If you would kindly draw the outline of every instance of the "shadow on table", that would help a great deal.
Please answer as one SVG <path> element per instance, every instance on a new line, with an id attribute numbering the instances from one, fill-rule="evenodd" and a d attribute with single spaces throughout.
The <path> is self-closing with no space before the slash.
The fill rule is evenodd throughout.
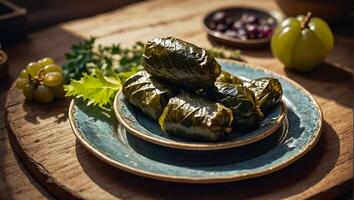
<path id="1" fill-rule="evenodd" d="M 189 184 L 162 182 L 139 177 L 114 168 L 104 163 L 86 151 L 78 141 L 76 143 L 76 151 L 78 159 L 85 173 L 100 187 L 118 198 L 128 198 L 128 195 L 144 197 L 168 199 L 230 199 L 257 198 L 255 197 L 270 195 L 282 198 L 300 193 L 321 181 L 334 167 L 339 155 L 339 141 L 336 131 L 326 122 L 324 122 L 323 133 L 318 143 L 311 151 L 298 161 L 284 169 L 266 176 L 232 183 L 212 184 L 202 185 L 204 184 Z"/>
<path id="2" fill-rule="evenodd" d="M 65 98 L 66 99 L 56 99 L 52 102 L 48 104 L 36 103 L 38 102 L 30 101 L 25 101 L 23 105 L 23 108 L 26 114 L 25 115 L 25 120 L 31 123 L 35 124 L 39 124 L 41 120 L 43 120 L 54 117 L 55 118 L 55 122 L 59 124 L 60 123 L 65 122 L 68 118 L 68 105 L 70 104 L 70 100 Z"/>
<path id="3" fill-rule="evenodd" d="M 334 66 L 328 63 L 323 63 L 314 70 L 310 72 L 305 73 L 301 73 L 290 70 L 285 70 L 286 75 L 290 78 L 301 84 L 303 87 L 313 94 L 320 96 L 324 98 L 332 100 L 344 106 L 349 107 L 353 107 L 353 97 L 352 93 L 353 89 L 353 73 L 345 69 Z M 320 83 L 321 87 L 317 87 Z"/>

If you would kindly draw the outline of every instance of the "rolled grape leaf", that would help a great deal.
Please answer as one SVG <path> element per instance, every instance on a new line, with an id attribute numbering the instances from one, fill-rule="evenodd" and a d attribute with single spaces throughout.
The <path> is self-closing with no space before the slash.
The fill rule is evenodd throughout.
<path id="1" fill-rule="evenodd" d="M 281 100 L 283 91 L 282 92 L 282 87 L 280 83 L 277 79 L 269 77 L 264 77 L 266 78 L 261 78 L 253 80 L 247 83 L 245 83 L 246 87 L 253 91 L 259 103 L 261 110 L 265 112 L 269 110 L 272 106 L 276 104 Z"/>
<path id="2" fill-rule="evenodd" d="M 231 126 L 233 119 L 232 111 L 221 104 L 190 94 L 182 93 L 170 99 L 159 120 L 160 125 L 162 130 L 174 136 L 180 137 L 192 140 L 203 141 L 209 141 L 213 142 L 218 140 L 224 136 L 227 133 L 231 131 Z"/>
<path id="3" fill-rule="evenodd" d="M 139 108 L 142 112 L 156 120 L 159 118 L 168 102 L 171 97 L 173 97 L 177 94 L 176 90 L 172 88 L 161 82 L 157 81 L 150 76 L 147 72 L 141 71 L 127 79 L 123 85 L 122 90 L 123 93 L 128 102 Z"/>
<path id="4" fill-rule="evenodd" d="M 242 85 L 238 85 L 220 82 L 216 82 L 214 89 L 208 91 L 203 95 L 214 101 L 218 102 L 231 109 L 233 113 L 234 119 L 234 125 L 237 127 L 241 127 L 248 128 L 257 126 L 258 121 L 263 117 L 263 115 L 259 108 L 257 99 L 252 91 Z"/>
<path id="5" fill-rule="evenodd" d="M 221 73 L 216 80 L 216 82 L 221 82 L 233 84 L 240 84 L 242 85 L 243 83 L 241 79 L 236 76 L 233 75 L 227 72 L 223 72 L 225 71 L 221 72 Z"/>
<path id="6" fill-rule="evenodd" d="M 146 71 L 156 78 L 161 79 L 188 89 L 192 90 L 212 87 L 216 79 L 221 72 L 221 67 L 213 57 L 204 49 L 176 38 L 172 37 L 168 37 L 166 38 L 158 38 L 148 41 L 145 46 L 143 57 L 143 65 Z"/>

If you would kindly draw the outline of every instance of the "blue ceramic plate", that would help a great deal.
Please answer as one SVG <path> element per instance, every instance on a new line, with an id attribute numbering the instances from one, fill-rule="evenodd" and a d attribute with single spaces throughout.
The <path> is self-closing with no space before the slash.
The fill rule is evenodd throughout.
<path id="1" fill-rule="evenodd" d="M 217 150 L 232 148 L 249 144 L 260 140 L 268 136 L 276 131 L 281 126 L 286 115 L 287 109 L 283 102 L 275 106 L 269 113 L 265 113 L 265 117 L 260 122 L 258 127 L 252 130 L 234 130 L 230 133 L 227 136 L 223 141 L 215 142 L 198 142 L 172 136 L 167 133 L 162 131 L 158 123 L 158 122 L 147 116 L 128 102 L 126 100 L 122 92 L 119 92 L 116 96 L 114 103 L 114 110 L 119 122 L 132 134 L 144 140 L 160 145 L 171 148 L 200 151 Z M 246 81 L 248 79 L 244 77 L 239 77 Z"/>
<path id="2" fill-rule="evenodd" d="M 283 126 L 274 133 L 260 141 L 240 147 L 224 150 L 199 152 L 173 149 L 150 143 L 126 132 L 124 128 L 116 120 L 113 113 L 107 113 L 99 108 L 86 106 L 86 104 L 79 101 L 73 101 L 69 110 L 69 117 L 71 125 L 78 140 L 97 157 L 111 165 L 134 174 L 156 179 L 179 182 L 202 183 L 227 182 L 255 177 L 267 174 L 285 167 L 301 157 L 315 145 L 320 136 L 322 124 L 322 114 L 319 106 L 310 93 L 294 82 L 284 77 L 272 73 L 260 68 L 252 67 L 248 65 L 224 60 L 219 60 L 224 70 L 245 77 L 252 79 L 267 76 L 273 76 L 279 79 L 283 87 L 284 94 L 283 101 L 288 109 L 287 117 L 284 121 Z"/>

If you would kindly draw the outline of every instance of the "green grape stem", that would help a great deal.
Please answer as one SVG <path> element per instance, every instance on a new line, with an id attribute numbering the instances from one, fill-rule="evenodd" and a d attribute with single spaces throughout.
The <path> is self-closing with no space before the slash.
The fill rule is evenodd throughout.
<path id="1" fill-rule="evenodd" d="M 42 82 L 44 79 L 43 75 L 41 74 L 45 71 L 44 68 L 42 68 L 38 73 L 36 77 L 34 77 L 35 81 L 40 82 Z"/>
<path id="2" fill-rule="evenodd" d="M 310 21 L 312 14 L 311 12 L 308 12 L 304 19 L 302 20 L 301 25 L 302 30 L 303 29 L 308 28 L 308 25 Z"/>

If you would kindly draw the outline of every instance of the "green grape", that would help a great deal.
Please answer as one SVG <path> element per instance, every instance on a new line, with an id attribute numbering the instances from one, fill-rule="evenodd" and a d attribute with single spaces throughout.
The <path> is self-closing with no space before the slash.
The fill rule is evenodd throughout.
<path id="1" fill-rule="evenodd" d="M 16 88 L 20 89 L 24 89 L 26 84 L 29 83 L 29 79 L 25 78 L 18 78 L 16 81 Z"/>
<path id="2" fill-rule="evenodd" d="M 39 64 L 42 68 L 48 65 L 53 64 L 54 64 L 54 60 L 53 59 L 49 57 L 46 57 L 38 61 Z"/>
<path id="3" fill-rule="evenodd" d="M 54 96 L 51 90 L 47 86 L 43 85 L 39 85 L 34 91 L 33 94 L 33 98 L 38 102 L 48 103 L 52 101 L 54 97 Z"/>
<path id="4" fill-rule="evenodd" d="M 291 17 L 283 21 L 275 30 L 271 40 L 271 48 L 273 55 L 289 69 L 294 69 L 303 72 L 312 70 L 323 61 L 330 52 L 333 46 L 333 35 L 330 28 L 326 22 L 319 18 L 311 18 L 311 12 L 306 17 L 302 16 L 298 16 L 297 18 Z"/>
<path id="5" fill-rule="evenodd" d="M 60 86 L 52 87 L 51 88 L 51 89 L 55 97 L 60 98 L 66 97 L 65 96 L 65 92 L 63 86 L 64 85 L 58 85 Z"/>
<path id="6" fill-rule="evenodd" d="M 26 99 L 31 100 L 33 97 L 34 85 L 29 83 L 27 84 L 26 84 L 23 90 L 23 93 L 26 98 Z"/>
<path id="7" fill-rule="evenodd" d="M 46 74 L 50 72 L 57 72 L 62 73 L 63 70 L 61 66 L 55 64 L 51 64 L 44 67 L 44 74 Z"/>
<path id="8" fill-rule="evenodd" d="M 25 68 L 24 71 L 23 69 L 20 73 L 20 76 L 18 77 L 23 78 L 27 78 L 28 80 L 29 77 L 27 72 Z"/>
<path id="9" fill-rule="evenodd" d="M 57 72 L 50 72 L 46 74 L 44 78 L 43 83 L 48 86 L 52 86 L 52 87 L 60 85 L 63 83 L 63 75 L 61 73 Z"/>
<path id="10" fill-rule="evenodd" d="M 41 68 L 41 67 L 38 63 L 34 62 L 32 62 L 28 64 L 26 68 L 27 73 L 31 75 L 31 77 L 33 77 L 37 76 L 38 73 Z"/>

